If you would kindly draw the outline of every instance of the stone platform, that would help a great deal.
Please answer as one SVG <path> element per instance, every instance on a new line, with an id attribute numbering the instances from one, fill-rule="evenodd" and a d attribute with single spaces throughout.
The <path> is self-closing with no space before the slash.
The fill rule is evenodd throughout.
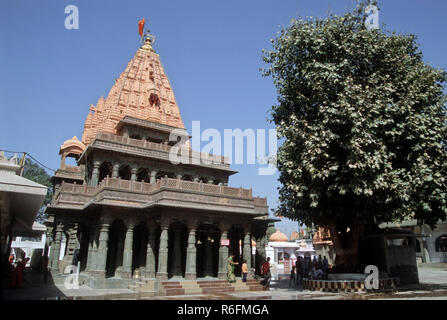
<path id="1" fill-rule="evenodd" d="M 397 289 L 399 282 L 399 278 L 385 278 L 379 280 L 379 290 L 370 290 L 366 289 L 364 281 L 360 280 L 303 280 L 303 288 L 309 290 L 315 291 L 330 292 L 358 292 L 377 291 L 393 289 Z"/>

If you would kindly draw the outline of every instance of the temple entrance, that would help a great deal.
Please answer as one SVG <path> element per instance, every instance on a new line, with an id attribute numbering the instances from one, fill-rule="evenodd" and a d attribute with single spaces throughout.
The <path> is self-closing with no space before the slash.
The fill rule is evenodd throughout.
<path id="1" fill-rule="evenodd" d="M 147 250 L 148 234 L 146 224 L 141 223 L 134 227 L 133 245 L 132 252 L 132 273 L 133 275 L 135 270 L 146 266 L 146 256 Z M 141 272 L 140 275 L 141 277 Z"/>
<path id="2" fill-rule="evenodd" d="M 172 223 L 169 230 L 168 253 L 168 277 L 184 277 L 186 266 L 186 258 L 187 236 L 187 229 L 185 225 L 181 223 Z"/>
<path id="3" fill-rule="evenodd" d="M 218 272 L 219 256 L 219 246 L 220 232 L 215 225 L 207 225 L 203 224 L 198 227 L 197 233 L 197 248 L 196 263 L 197 277 L 217 277 Z"/>
<path id="4" fill-rule="evenodd" d="M 77 258 L 80 262 L 80 272 L 85 271 L 87 264 L 88 251 L 89 245 L 90 231 L 85 224 L 80 224 L 79 228 L 80 228 L 79 234 L 80 242 L 79 254 Z"/>
<path id="5" fill-rule="evenodd" d="M 121 220 L 115 220 L 112 224 L 110 230 L 109 241 L 107 253 L 106 272 L 106 277 L 114 277 L 116 272 L 123 264 L 124 240 L 125 238 L 126 228 Z"/>

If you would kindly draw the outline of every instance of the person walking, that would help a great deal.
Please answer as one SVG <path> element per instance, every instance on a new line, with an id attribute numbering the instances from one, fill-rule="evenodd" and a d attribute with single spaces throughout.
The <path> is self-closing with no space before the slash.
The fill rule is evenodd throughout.
<path id="1" fill-rule="evenodd" d="M 19 258 L 17 261 L 17 286 L 18 288 L 22 288 L 23 284 L 23 276 L 24 270 L 29 259 L 24 257 L 23 259 Z"/>
<path id="2" fill-rule="evenodd" d="M 248 269 L 247 262 L 244 258 L 242 266 L 242 275 L 243 273 L 242 281 L 245 282 L 247 281 Z"/>
<path id="3" fill-rule="evenodd" d="M 262 265 L 261 270 L 261 274 L 264 278 L 264 279 L 263 283 L 266 288 L 269 288 L 270 284 L 271 277 L 270 266 L 270 257 L 267 257 L 267 259 Z"/>
<path id="4" fill-rule="evenodd" d="M 235 265 L 239 264 L 238 263 L 233 261 L 234 259 L 234 254 L 231 254 L 229 258 L 228 257 L 227 272 L 227 281 L 231 283 L 232 283 L 236 282 L 236 278 L 234 273 L 235 269 Z"/>
<path id="5" fill-rule="evenodd" d="M 9 266 L 8 274 L 10 278 L 10 282 L 9 287 L 10 289 L 14 289 L 17 288 L 17 269 L 15 265 L 14 264 L 14 257 L 15 256 L 11 255 L 8 260 L 8 268 Z"/>

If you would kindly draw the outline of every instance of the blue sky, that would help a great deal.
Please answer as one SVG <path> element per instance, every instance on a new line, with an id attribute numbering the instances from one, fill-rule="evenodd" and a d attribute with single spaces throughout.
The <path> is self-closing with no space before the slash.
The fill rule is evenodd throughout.
<path id="1" fill-rule="evenodd" d="M 255 129 L 272 128 L 267 122 L 268 111 L 276 101 L 276 93 L 271 79 L 262 77 L 259 68 L 263 67 L 261 50 L 270 48 L 270 39 L 293 18 L 309 16 L 326 16 L 328 10 L 341 15 L 355 5 L 353 0 L 295 0 L 267 1 L 263 0 L 189 1 L 128 1 L 1 0 L 0 5 L 0 71 L 0 149 L 28 152 L 44 164 L 55 169 L 59 166 L 59 146 L 74 135 L 81 137 L 84 123 L 90 104 L 95 104 L 100 96 L 105 96 L 140 45 L 137 24 L 142 17 L 146 17 L 148 27 L 157 38 L 155 49 L 159 54 L 172 86 L 186 127 L 191 130 L 191 121 L 200 120 L 202 129 L 215 128 L 222 132 L 227 128 Z M 446 18 L 447 1 L 443 0 L 381 0 L 380 23 L 385 23 L 388 30 L 416 34 L 424 55 L 424 60 L 434 66 L 445 68 L 447 64 Z M 232 165 L 239 173 L 230 178 L 230 186 L 252 187 L 255 195 L 267 197 L 271 209 L 277 204 L 277 176 L 259 176 L 256 165 Z M 64 26 L 66 6 L 72 4 L 79 8 L 79 30 L 67 30 Z M 278 226 L 288 234 L 297 227 L 297 223 L 281 222 Z"/>

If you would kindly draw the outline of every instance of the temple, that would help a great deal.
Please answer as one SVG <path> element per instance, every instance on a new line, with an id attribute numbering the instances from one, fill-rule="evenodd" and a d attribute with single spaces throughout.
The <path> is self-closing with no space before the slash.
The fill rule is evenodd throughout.
<path id="1" fill-rule="evenodd" d="M 228 159 L 221 156 L 204 154 L 191 150 L 189 139 L 172 89 L 150 37 L 144 37 L 143 43 L 114 84 L 106 98 L 101 97 L 95 106 L 90 106 L 81 140 L 75 137 L 64 142 L 60 149 L 61 165 L 53 177 L 54 197 L 46 212 L 49 218 L 46 251 L 50 246 L 49 263 L 53 274 L 63 273 L 65 266 L 80 264 L 80 272 L 89 285 L 96 288 L 126 285 L 137 276 L 156 281 L 172 279 L 226 278 L 228 255 L 234 254 L 236 260 L 246 259 L 253 273 L 259 273 L 260 265 L 265 258 L 266 231 L 270 221 L 266 198 L 253 197 L 252 190 L 228 186 L 229 177 L 237 172 L 230 168 Z M 171 154 L 179 140 L 185 141 L 178 150 L 188 160 L 175 165 L 170 159 Z M 66 157 L 76 158 L 77 166 L 66 165 Z M 66 239 L 65 253 L 61 253 L 61 244 Z M 174 132 L 177 140 L 171 141 Z"/>

